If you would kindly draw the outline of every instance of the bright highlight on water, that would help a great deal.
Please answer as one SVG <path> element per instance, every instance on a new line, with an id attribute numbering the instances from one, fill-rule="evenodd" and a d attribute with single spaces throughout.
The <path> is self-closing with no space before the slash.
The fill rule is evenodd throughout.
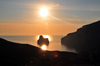
<path id="1" fill-rule="evenodd" d="M 43 50 L 46 50 L 46 45 L 44 45 L 40 48 Z"/>

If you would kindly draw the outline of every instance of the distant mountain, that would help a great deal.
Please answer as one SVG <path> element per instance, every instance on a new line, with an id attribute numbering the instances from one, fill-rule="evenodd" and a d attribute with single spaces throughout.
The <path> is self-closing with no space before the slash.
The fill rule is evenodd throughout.
<path id="1" fill-rule="evenodd" d="M 80 53 L 83 52 L 88 52 L 96 50 L 96 51 L 100 51 L 100 21 L 96 21 L 98 22 L 95 22 L 91 24 L 86 25 L 81 28 L 79 28 L 76 32 L 68 34 L 68 35 L 62 38 L 61 37 L 61 42 L 63 46 L 64 44 L 67 48 L 74 49 L 78 52 Z"/>

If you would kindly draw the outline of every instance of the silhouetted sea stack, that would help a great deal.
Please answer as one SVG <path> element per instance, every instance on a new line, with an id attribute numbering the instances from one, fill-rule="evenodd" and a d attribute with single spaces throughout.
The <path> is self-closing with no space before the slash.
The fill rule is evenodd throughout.
<path id="1" fill-rule="evenodd" d="M 48 38 L 44 38 L 41 34 L 39 37 L 39 41 L 38 39 L 37 43 L 39 46 L 45 45 L 48 46 L 49 45 L 49 41 Z"/>
<path id="2" fill-rule="evenodd" d="M 76 32 L 72 33 L 69 34 L 61 39 L 61 42 L 63 46 L 64 44 L 67 48 L 74 49 L 78 52 L 81 52 L 95 50 L 100 50 L 100 21 L 96 21 L 98 22 L 95 22 L 91 24 L 86 25 L 81 28 L 79 28 Z"/>

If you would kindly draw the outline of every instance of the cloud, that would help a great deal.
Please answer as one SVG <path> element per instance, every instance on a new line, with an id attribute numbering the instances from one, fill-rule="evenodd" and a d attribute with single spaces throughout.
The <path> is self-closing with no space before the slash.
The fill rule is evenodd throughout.
<path id="1" fill-rule="evenodd" d="M 98 20 L 96 19 L 85 19 L 73 18 L 62 18 L 60 19 L 70 23 L 75 24 L 85 24 L 83 25 L 87 24 L 92 23 L 92 22 Z"/>
<path id="2" fill-rule="evenodd" d="M 54 7 L 57 7 L 61 5 L 57 3 L 52 3 L 53 8 Z"/>
<path id="3" fill-rule="evenodd" d="M 44 19 L 40 18 L 21 18 L 23 19 L 18 19 L 6 20 L 8 19 L 4 20 L 0 20 L 0 23 L 19 23 L 19 24 L 23 23 L 30 24 L 34 24 L 43 23 L 44 21 Z"/>
<path id="4" fill-rule="evenodd" d="M 73 10 L 86 11 L 100 11 L 100 7 L 96 6 L 60 6 L 59 10 Z"/>

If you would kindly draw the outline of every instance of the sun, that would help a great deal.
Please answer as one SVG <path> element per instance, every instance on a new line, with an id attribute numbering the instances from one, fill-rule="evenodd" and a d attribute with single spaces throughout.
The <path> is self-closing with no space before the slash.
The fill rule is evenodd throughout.
<path id="1" fill-rule="evenodd" d="M 43 50 L 46 50 L 46 45 L 44 45 L 40 48 Z"/>
<path id="2" fill-rule="evenodd" d="M 40 9 L 39 13 L 41 17 L 47 17 L 49 14 L 48 8 L 44 7 Z"/>

